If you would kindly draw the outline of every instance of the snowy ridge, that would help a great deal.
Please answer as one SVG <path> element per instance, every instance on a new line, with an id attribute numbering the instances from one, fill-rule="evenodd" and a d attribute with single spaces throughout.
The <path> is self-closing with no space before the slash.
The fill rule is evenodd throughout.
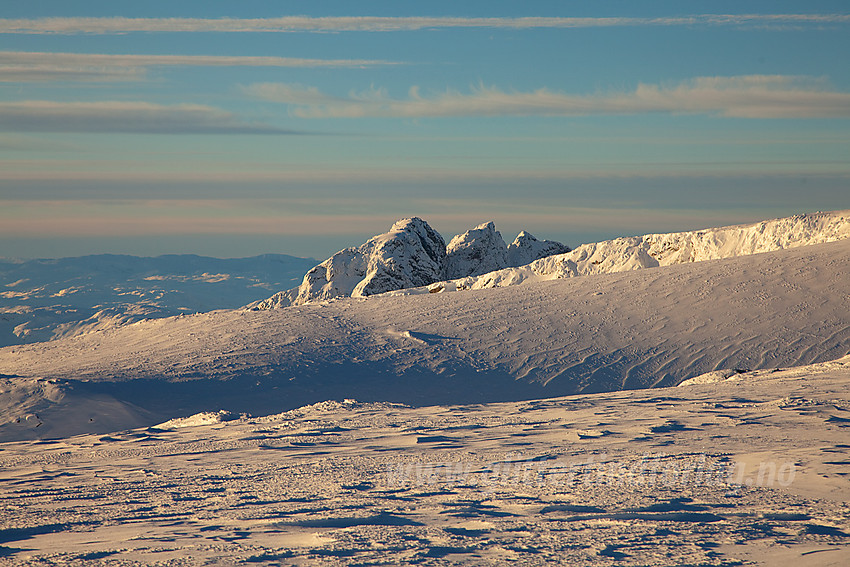
<path id="1" fill-rule="evenodd" d="M 425 289 L 409 290 L 402 293 L 422 293 L 511 286 L 531 281 L 539 281 L 635 270 L 645 268 L 729 258 L 829 242 L 850 238 L 850 211 L 803 214 L 745 225 L 740 225 L 695 231 L 648 235 L 622 238 L 582 245 L 567 253 L 542 258 L 520 267 L 503 269 L 484 274 L 435 283 Z"/>
<path id="2" fill-rule="evenodd" d="M 507 246 L 491 220 L 452 239 L 447 247 L 441 235 L 419 217 L 398 220 L 388 232 L 374 237 L 359 247 L 351 247 L 340 251 L 308 272 L 299 287 L 280 292 L 267 299 L 247 306 L 259 310 L 288 307 L 341 297 L 364 297 L 404 289 L 422 287 L 441 280 L 481 274 L 510 266 L 518 266 L 552 253 L 568 251 L 568 247 L 553 241 L 539 241 L 523 230 L 511 246 Z"/>
<path id="3" fill-rule="evenodd" d="M 778 368 L 746 371 L 739 369 L 716 370 L 682 381 L 677 387 L 684 387 L 723 383 L 724 382 L 755 381 L 763 381 L 772 379 L 805 377 L 806 379 L 837 370 L 850 370 L 850 354 L 839 359 L 805 365 L 795 366 L 788 368 Z"/>

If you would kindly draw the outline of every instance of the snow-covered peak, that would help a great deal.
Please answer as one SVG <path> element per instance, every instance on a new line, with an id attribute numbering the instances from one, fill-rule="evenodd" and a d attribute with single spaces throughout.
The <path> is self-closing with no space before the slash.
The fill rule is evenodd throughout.
<path id="1" fill-rule="evenodd" d="M 385 233 L 372 238 L 361 246 L 348 248 L 337 253 L 308 272 L 299 287 L 278 293 L 268 299 L 248 306 L 257 309 L 272 309 L 347 296 L 363 297 L 398 290 L 425 286 L 440 280 L 474 276 L 510 266 L 524 264 L 553 253 L 563 252 L 570 249 L 556 242 L 539 241 L 526 232 L 522 231 L 509 249 L 492 221 L 484 223 L 453 238 L 447 247 L 441 235 L 419 217 L 400 219 Z"/>
<path id="2" fill-rule="evenodd" d="M 542 258 L 557 254 L 562 254 L 571 251 L 569 247 L 556 241 L 543 240 L 539 240 L 529 233 L 525 231 L 521 231 L 514 241 L 508 247 L 508 266 L 517 267 L 525 265 Z"/>
<path id="3" fill-rule="evenodd" d="M 499 231 L 495 230 L 495 224 L 491 221 L 479 225 L 474 228 L 452 238 L 447 247 L 446 268 L 446 277 L 450 279 L 485 273 L 507 267 L 508 263 L 508 249 Z"/>
<path id="4" fill-rule="evenodd" d="M 394 224 L 390 231 L 371 240 L 374 245 L 368 257 L 365 277 L 356 285 L 351 294 L 355 297 L 362 297 L 397 289 L 426 285 L 440 278 L 446 255 L 444 241 L 441 235 L 420 218 L 415 217 L 401 220 Z"/>
<path id="5" fill-rule="evenodd" d="M 310 270 L 305 276 L 299 287 L 279 293 L 254 306 L 260 309 L 283 307 L 344 296 L 362 297 L 399 289 L 427 285 L 442 278 L 446 252 L 443 237 L 418 216 L 397 221 L 387 233 L 375 236 L 361 246 L 344 249 Z"/>

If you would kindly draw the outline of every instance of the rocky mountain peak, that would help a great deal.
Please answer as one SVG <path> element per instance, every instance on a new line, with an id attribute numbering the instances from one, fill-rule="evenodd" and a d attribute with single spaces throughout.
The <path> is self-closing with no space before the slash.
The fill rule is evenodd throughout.
<path id="1" fill-rule="evenodd" d="M 283 307 L 346 296 L 361 297 L 402 289 L 425 286 L 438 281 L 482 274 L 507 267 L 531 262 L 549 253 L 557 253 L 568 248 L 556 242 L 540 241 L 523 231 L 509 248 L 492 221 L 483 223 L 474 228 L 454 237 L 447 246 L 442 236 L 420 217 L 400 219 L 385 233 L 372 238 L 360 246 L 343 249 L 310 270 L 304 277 L 300 286 L 277 294 L 252 306 L 262 309 Z"/>
<path id="2" fill-rule="evenodd" d="M 539 240 L 529 233 L 525 231 L 521 231 L 514 241 L 508 247 L 508 262 L 510 267 L 519 267 L 548 256 L 570 252 L 572 250 L 567 246 L 555 241 L 543 240 Z"/>
<path id="3" fill-rule="evenodd" d="M 447 247 L 446 267 L 445 274 L 448 279 L 454 279 L 488 272 L 508 267 L 508 249 L 499 231 L 497 231 L 493 222 L 489 221 L 452 238 Z"/>

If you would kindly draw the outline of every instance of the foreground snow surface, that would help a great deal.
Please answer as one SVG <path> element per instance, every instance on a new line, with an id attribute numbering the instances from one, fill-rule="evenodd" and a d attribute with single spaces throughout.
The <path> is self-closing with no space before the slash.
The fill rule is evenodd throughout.
<path id="1" fill-rule="evenodd" d="M 0 443 L 0 565 L 238 564 L 313 565 L 742 565 L 850 565 L 850 444 L 850 358 L 805 368 L 737 374 L 734 380 L 670 388 L 581 395 L 532 401 L 413 408 L 389 403 L 324 402 L 267 417 L 251 418 L 211 412 L 189 420 L 104 435 L 82 435 L 59 440 Z"/>

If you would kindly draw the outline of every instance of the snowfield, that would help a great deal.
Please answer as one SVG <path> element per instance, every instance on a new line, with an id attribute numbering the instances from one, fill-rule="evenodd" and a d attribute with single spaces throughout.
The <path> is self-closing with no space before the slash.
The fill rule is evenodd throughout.
<path id="1" fill-rule="evenodd" d="M 607 241 L 486 274 L 416 284 L 420 269 L 447 276 L 448 251 L 489 266 L 484 249 L 502 254 L 494 225 L 486 223 L 446 244 L 420 219 L 406 219 L 360 248 L 346 249 L 310 271 L 298 289 L 366 289 L 367 281 L 414 286 L 355 297 L 304 297 L 303 304 L 274 303 L 142 321 L 46 342 L 0 347 L 0 563 L 41 565 L 70 563 L 119 564 L 251 563 L 299 565 L 450 564 L 485 565 L 850 565 L 850 276 L 850 219 L 846 211 L 799 216 L 744 226 Z M 518 238 L 532 255 L 551 252 L 551 246 Z"/>
<path id="2" fill-rule="evenodd" d="M 437 565 L 765 565 L 769 566 L 846 565 L 850 559 L 850 515 L 847 471 L 850 416 L 850 359 L 829 364 L 742 376 L 733 382 L 593 394 L 519 402 L 421 407 L 353 401 L 325 402 L 265 417 L 233 419 L 211 412 L 179 422 L 106 434 L 87 434 L 58 440 L 3 443 L 0 455 L 0 563 L 21 565 L 100 564 Z"/>

